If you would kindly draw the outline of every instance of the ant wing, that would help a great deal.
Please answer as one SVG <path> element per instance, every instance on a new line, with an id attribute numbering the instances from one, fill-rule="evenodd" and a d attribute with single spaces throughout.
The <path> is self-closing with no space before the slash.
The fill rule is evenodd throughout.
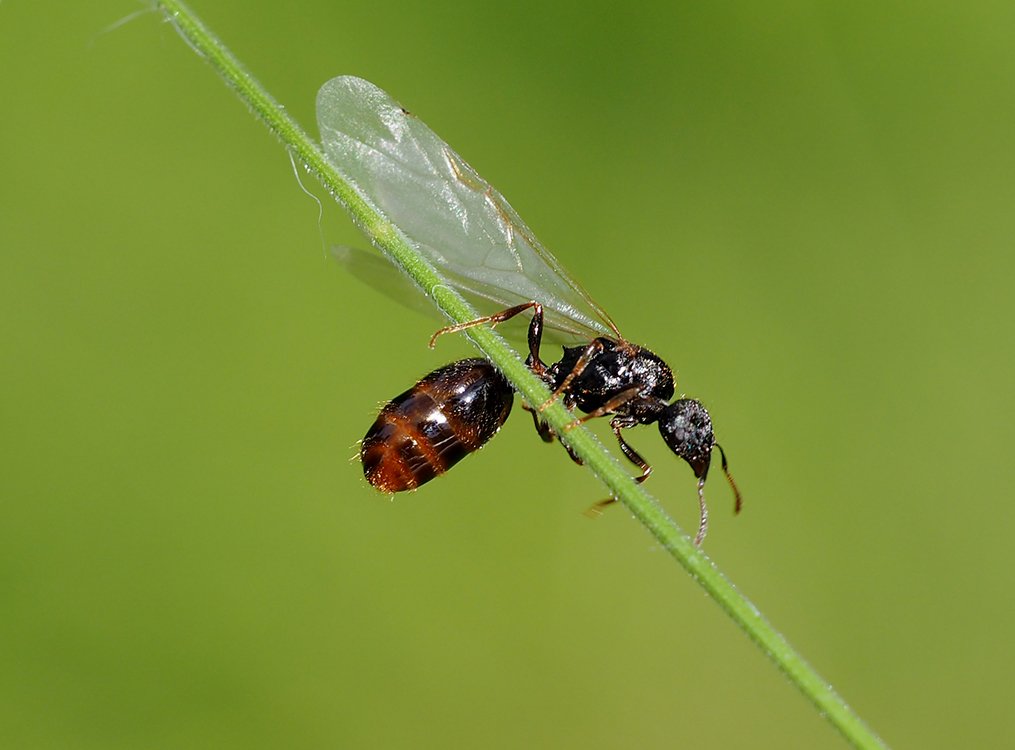
<path id="1" fill-rule="evenodd" d="M 444 324 L 440 311 L 419 294 L 419 289 L 410 277 L 376 253 L 349 246 L 340 245 L 331 247 L 331 255 L 350 275 L 370 288 L 409 309 L 433 320 L 438 327 Z"/>
<path id="2" fill-rule="evenodd" d="M 562 268 L 556 259 L 543 247 L 505 199 L 435 133 L 383 91 L 365 80 L 345 75 L 324 83 L 317 96 L 317 113 L 324 151 L 335 168 L 379 211 L 400 228 L 413 245 L 448 278 L 452 285 L 470 299 L 482 298 L 505 308 L 534 299 L 544 306 L 547 326 L 585 339 L 603 335 L 622 338 L 610 318 Z"/>
<path id="3" fill-rule="evenodd" d="M 350 246 L 336 245 L 331 248 L 331 255 L 353 278 L 404 307 L 433 321 L 435 328 L 444 326 L 446 322 L 439 310 L 418 293 L 418 288 L 411 278 L 377 253 Z M 488 299 L 475 296 L 464 290 L 462 295 L 482 314 L 493 314 L 504 308 Z M 576 340 L 573 334 L 554 329 L 543 331 L 542 342 L 564 345 L 574 345 Z M 499 326 L 497 331 L 506 338 L 521 344 L 527 343 L 528 326 Z"/>

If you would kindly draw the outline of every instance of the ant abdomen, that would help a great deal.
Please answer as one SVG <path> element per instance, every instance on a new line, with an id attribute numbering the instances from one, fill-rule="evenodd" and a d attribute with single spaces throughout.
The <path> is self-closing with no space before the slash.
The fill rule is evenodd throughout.
<path id="1" fill-rule="evenodd" d="M 472 358 L 452 363 L 429 373 L 408 390 L 386 404 L 362 441 L 360 454 L 366 479 L 379 491 L 390 493 L 414 489 L 445 472 L 469 454 L 479 449 L 495 435 L 510 413 L 513 400 L 513 389 L 500 373 L 486 359 Z"/>

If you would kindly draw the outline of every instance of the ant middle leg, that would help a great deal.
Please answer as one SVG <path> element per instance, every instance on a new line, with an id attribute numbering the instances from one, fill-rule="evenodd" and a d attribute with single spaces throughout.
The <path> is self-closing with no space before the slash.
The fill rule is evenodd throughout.
<path id="1" fill-rule="evenodd" d="M 537 433 L 544 442 L 552 442 L 557 439 L 557 435 L 547 422 L 543 421 L 538 415 L 538 411 L 527 404 L 523 403 L 521 407 L 532 415 L 534 425 Z M 579 465 L 583 465 L 583 461 L 566 443 L 560 442 L 575 463 Z"/>
<path id="2" fill-rule="evenodd" d="M 636 483 L 643 483 L 651 474 L 653 469 L 636 450 L 625 441 L 621 433 L 624 428 L 632 426 L 637 423 L 618 417 L 611 421 L 611 427 L 626 458 L 642 470 L 642 474 L 633 478 Z M 600 516 L 605 508 L 618 501 L 616 497 L 611 497 L 598 501 L 585 511 L 585 515 L 591 518 L 596 518 Z"/>
<path id="3" fill-rule="evenodd" d="M 544 442 L 553 442 L 556 438 L 556 434 L 547 422 L 543 421 L 538 415 L 537 410 L 531 407 L 523 401 L 522 408 L 532 415 L 534 426 L 537 433 Z"/>

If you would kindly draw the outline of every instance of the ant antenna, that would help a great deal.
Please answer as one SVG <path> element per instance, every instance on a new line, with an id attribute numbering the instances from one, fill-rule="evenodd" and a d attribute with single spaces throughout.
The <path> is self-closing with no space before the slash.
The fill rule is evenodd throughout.
<path id="1" fill-rule="evenodd" d="M 694 546 L 700 547 L 706 535 L 708 527 L 708 511 L 705 499 L 704 492 L 705 478 L 698 479 L 698 491 L 700 514 L 699 527 L 696 535 L 694 539 Z"/>
<path id="2" fill-rule="evenodd" d="M 726 456 L 721 446 L 715 442 L 715 447 L 719 448 L 721 456 L 721 462 L 722 468 L 730 485 L 735 497 L 735 514 L 739 514 L 742 508 L 742 496 L 729 470 Z"/>

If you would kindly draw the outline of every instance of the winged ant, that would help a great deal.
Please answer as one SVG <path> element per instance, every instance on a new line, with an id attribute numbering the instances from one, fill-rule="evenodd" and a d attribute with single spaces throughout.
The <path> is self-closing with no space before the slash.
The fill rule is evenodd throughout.
<path id="1" fill-rule="evenodd" d="M 641 471 L 634 481 L 645 482 L 653 469 L 621 434 L 635 425 L 656 424 L 667 447 L 690 465 L 698 482 L 700 518 L 695 544 L 700 544 L 706 533 L 708 516 L 703 492 L 714 448 L 719 448 L 723 469 L 734 493 L 737 513 L 743 501 L 729 471 L 724 451 L 715 440 L 709 414 L 699 401 L 683 398 L 670 402 L 676 392 L 670 367 L 651 351 L 627 341 L 607 314 L 543 247 L 505 199 L 425 124 L 378 87 L 348 75 L 327 81 L 318 94 L 317 109 L 322 142 L 329 160 L 372 206 L 398 227 L 415 250 L 435 266 L 455 289 L 472 301 L 500 311 L 473 321 L 443 328 L 431 338 L 483 324 L 496 325 L 530 310 L 527 365 L 567 407 L 584 413 L 574 424 L 607 416 L 623 455 Z M 413 489 L 443 473 L 490 440 L 510 414 L 513 392 L 510 385 L 489 361 L 473 357 L 438 368 L 384 406 L 363 441 L 360 453 L 367 481 L 384 493 Z M 540 352 L 545 329 L 555 330 L 579 341 L 565 348 L 559 361 L 547 364 Z M 539 415 L 543 407 L 526 406 L 542 439 L 552 441 L 556 436 Z M 613 499 L 594 505 L 598 511 Z"/>

